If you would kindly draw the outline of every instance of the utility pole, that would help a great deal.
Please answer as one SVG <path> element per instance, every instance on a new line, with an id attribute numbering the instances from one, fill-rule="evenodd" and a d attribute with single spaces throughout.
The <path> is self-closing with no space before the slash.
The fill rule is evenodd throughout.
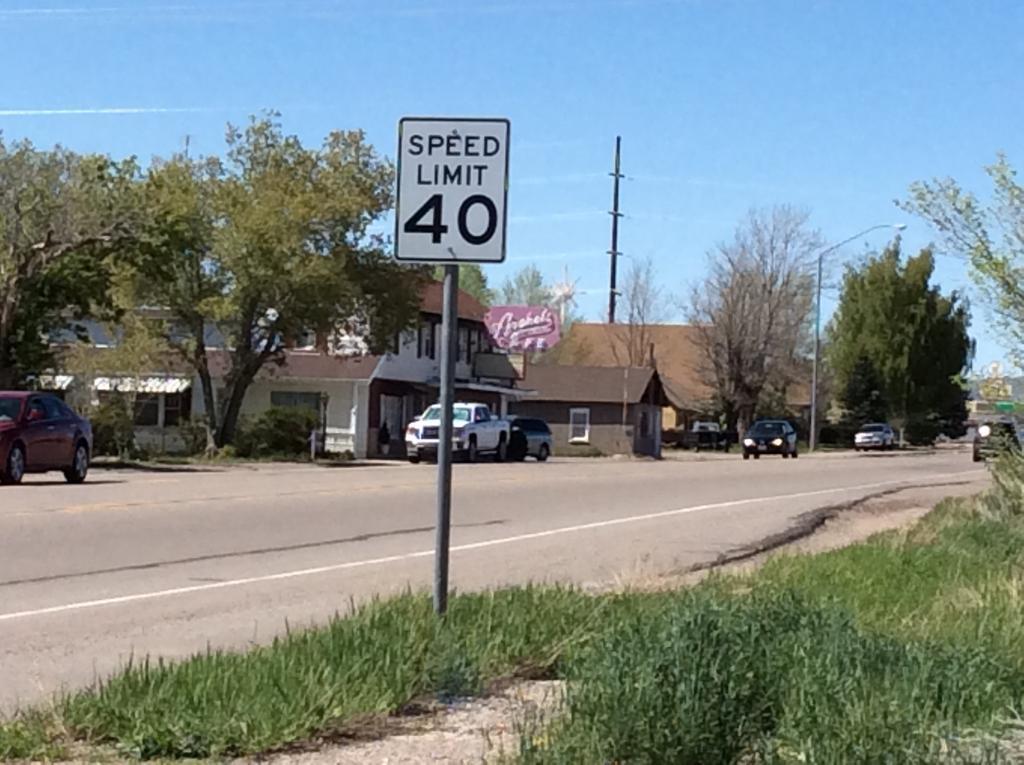
<path id="1" fill-rule="evenodd" d="M 620 180 L 623 176 L 620 171 L 621 136 L 617 136 L 615 146 L 613 178 L 613 209 L 609 212 L 612 217 L 611 240 L 611 248 L 608 253 L 610 257 L 610 276 L 608 322 L 615 323 L 617 290 L 617 259 L 621 254 L 618 249 L 618 227 L 619 219 L 622 215 L 619 210 Z"/>

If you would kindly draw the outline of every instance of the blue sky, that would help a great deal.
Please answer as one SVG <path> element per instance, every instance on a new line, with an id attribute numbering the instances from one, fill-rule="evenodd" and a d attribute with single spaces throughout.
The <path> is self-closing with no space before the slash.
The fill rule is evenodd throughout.
<path id="1" fill-rule="evenodd" d="M 554 279 L 566 268 L 580 283 L 579 306 L 589 318 L 599 319 L 606 304 L 611 158 L 615 134 L 624 136 L 621 248 L 630 257 L 652 257 L 667 292 L 682 295 L 704 270 L 706 251 L 729 236 L 749 208 L 784 203 L 805 207 L 827 240 L 837 241 L 878 222 L 905 221 L 904 245 L 912 251 L 932 240 L 932 231 L 893 206 L 913 180 L 947 174 L 982 192 L 987 188 L 982 169 L 1002 149 L 1019 167 L 1024 161 L 1024 101 L 1020 97 L 1024 57 L 1024 5 L 1014 0 L 976 2 L 780 0 L 518 0 L 208 0 L 52 0 L 35 3 L 1 0 L 3 89 L 0 93 L 0 126 L 5 136 L 147 159 L 179 149 L 188 134 L 194 152 L 220 152 L 225 125 L 270 107 L 282 111 L 285 128 L 315 143 L 333 128 L 363 128 L 382 151 L 393 156 L 397 121 L 402 115 L 508 116 L 512 122 L 509 261 L 487 270 L 493 285 L 531 261 Z M 1005 355 L 975 300 L 976 367 Z M 969 289 L 967 270 L 956 258 L 942 257 L 937 277 L 945 289 Z M 882 231 L 840 251 L 834 264 L 886 243 Z M 41 113 L 119 109 L 142 110 L 131 113 Z"/>

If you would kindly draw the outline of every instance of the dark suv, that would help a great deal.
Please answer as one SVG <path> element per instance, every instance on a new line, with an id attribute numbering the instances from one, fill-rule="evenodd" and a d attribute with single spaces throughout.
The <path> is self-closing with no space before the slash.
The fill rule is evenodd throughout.
<path id="1" fill-rule="evenodd" d="M 1005 421 L 999 422 L 994 421 L 979 424 L 976 430 L 973 445 L 973 462 L 980 462 L 986 459 L 996 457 L 1001 453 L 1008 450 L 1020 450 L 1020 444 L 1015 423 Z"/>
<path id="2" fill-rule="evenodd" d="M 61 471 L 69 483 L 83 483 L 88 471 L 93 442 L 92 428 L 89 422 L 72 411 L 63 401 L 52 395 L 21 392 L 0 392 L 0 484 L 19 484 L 26 473 Z"/>
<path id="3" fill-rule="evenodd" d="M 510 418 L 511 426 L 511 435 L 509 447 L 509 458 L 518 461 L 523 461 L 528 456 L 533 456 L 540 462 L 546 461 L 552 453 L 553 441 L 551 430 L 545 421 L 536 418 L 520 417 Z"/>

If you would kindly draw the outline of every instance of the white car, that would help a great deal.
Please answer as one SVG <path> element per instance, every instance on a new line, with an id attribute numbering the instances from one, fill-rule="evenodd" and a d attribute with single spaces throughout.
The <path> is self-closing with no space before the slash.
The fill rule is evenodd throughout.
<path id="1" fill-rule="evenodd" d="M 894 448 L 896 444 L 896 438 L 893 430 L 890 425 L 883 423 L 864 424 L 854 436 L 854 445 L 856 451 L 873 449 L 882 450 L 889 450 Z"/>
<path id="2" fill-rule="evenodd" d="M 493 453 L 495 461 L 504 461 L 507 457 L 511 433 L 510 423 L 493 415 L 486 404 L 458 402 L 453 405 L 453 449 L 457 454 L 462 455 L 470 462 L 475 462 L 481 453 Z M 417 463 L 427 457 L 436 458 L 439 444 L 440 420 L 440 405 L 430 407 L 415 421 L 408 426 L 405 436 L 407 456 L 410 462 Z"/>

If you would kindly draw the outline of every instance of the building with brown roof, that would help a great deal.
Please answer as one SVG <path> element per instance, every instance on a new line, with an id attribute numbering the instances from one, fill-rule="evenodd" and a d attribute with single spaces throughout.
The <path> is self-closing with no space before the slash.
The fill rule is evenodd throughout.
<path id="1" fill-rule="evenodd" d="M 556 454 L 571 455 L 575 453 L 628 454 L 659 456 L 661 440 L 661 410 L 666 401 L 663 387 L 657 371 L 649 367 L 532 365 L 527 370 L 524 385 L 532 391 L 531 396 L 510 404 L 510 414 L 540 418 L 550 425 Z"/>
<path id="2" fill-rule="evenodd" d="M 542 361 L 562 365 L 618 366 L 626 365 L 654 367 L 657 371 L 664 389 L 666 404 L 662 418 L 663 431 L 688 429 L 694 420 L 714 413 L 713 390 L 707 383 L 706 365 L 700 345 L 697 327 L 683 324 L 663 324 L 635 327 L 625 324 L 575 323 L 553 352 Z M 806 419 L 810 398 L 808 384 L 793 384 L 786 391 L 787 405 L 799 419 Z"/>
<path id="3" fill-rule="evenodd" d="M 712 391 L 704 382 L 702 371 L 702 360 L 695 327 L 687 325 L 652 325 L 640 328 L 622 324 L 592 323 L 576 323 L 562 340 L 555 356 L 558 364 L 576 364 L 594 366 L 652 366 L 657 369 L 672 407 L 681 411 L 695 412 L 705 408 L 712 397 Z"/>

